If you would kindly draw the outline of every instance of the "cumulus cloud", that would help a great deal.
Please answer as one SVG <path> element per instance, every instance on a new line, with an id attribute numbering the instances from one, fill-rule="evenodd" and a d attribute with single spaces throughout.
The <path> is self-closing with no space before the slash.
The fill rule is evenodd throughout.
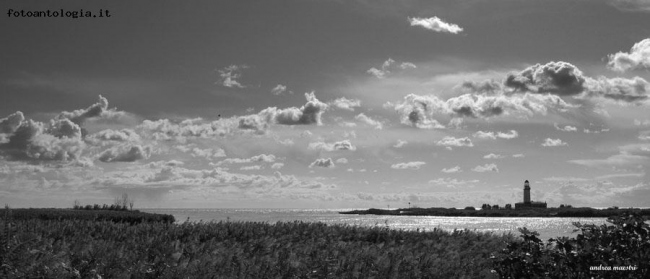
<path id="1" fill-rule="evenodd" d="M 491 79 L 477 82 L 475 81 L 465 81 L 455 87 L 464 91 L 473 93 L 490 94 L 495 94 L 501 92 L 503 88 L 502 83 Z"/>
<path id="2" fill-rule="evenodd" d="M 282 94 L 286 92 L 290 93 L 288 94 L 293 94 L 293 92 L 291 91 L 287 91 L 287 86 L 280 84 L 279 84 L 275 86 L 271 91 L 272 94 L 277 96 Z"/>
<path id="3" fill-rule="evenodd" d="M 521 158 L 525 157 L 525 155 L 520 153 L 516 154 L 513 154 L 512 157 L 515 158 Z"/>
<path id="4" fill-rule="evenodd" d="M 623 52 L 619 52 L 608 56 L 608 62 L 607 67 L 615 71 L 624 72 L 630 70 L 640 69 L 644 68 L 646 69 L 650 68 L 650 37 L 639 42 L 634 44 L 631 49 L 629 53 Z M 646 7 L 650 12 L 650 4 L 644 1 L 646 3 Z M 627 2 L 635 2 L 635 1 L 629 1 Z M 642 1 L 636 1 L 637 3 Z"/>
<path id="5" fill-rule="evenodd" d="M 360 122 L 364 123 L 375 128 L 376 129 L 381 129 L 384 127 L 383 126 L 382 122 L 375 120 L 369 117 L 362 113 L 361 113 L 356 116 L 355 117 L 356 120 Z"/>
<path id="6" fill-rule="evenodd" d="M 99 97 L 99 101 L 85 109 L 81 109 L 70 112 L 66 111 L 60 113 L 54 120 L 68 119 L 76 124 L 81 125 L 88 119 L 97 118 L 114 118 L 119 116 L 124 115 L 124 112 L 117 111 L 114 109 L 108 109 L 108 100 L 100 95 Z"/>
<path id="7" fill-rule="evenodd" d="M 397 142 L 392 146 L 395 148 L 401 148 L 407 144 L 408 144 L 408 142 L 403 140 L 397 140 Z"/>
<path id="8" fill-rule="evenodd" d="M 253 156 L 249 158 L 228 158 L 218 162 L 214 165 L 219 166 L 220 166 L 224 164 L 236 164 L 257 163 L 274 163 L 276 160 L 276 156 L 272 154 L 261 154 L 259 155 Z"/>
<path id="9" fill-rule="evenodd" d="M 0 155 L 6 155 L 10 158 L 17 160 L 50 161 L 67 161 L 79 159 L 82 152 L 85 147 L 85 144 L 82 138 L 82 130 L 79 125 L 66 118 L 60 119 L 53 119 L 47 124 L 31 120 L 25 120 L 23 114 L 18 112 L 0 120 L 0 126 L 3 133 L 0 133 Z"/>
<path id="10" fill-rule="evenodd" d="M 322 124 L 321 117 L 322 113 L 328 108 L 328 105 L 318 100 L 313 92 L 305 93 L 305 97 L 308 102 L 300 108 L 293 107 L 284 109 L 278 109 L 275 107 L 270 107 L 261 111 L 256 115 L 267 123 L 270 122 L 285 125 L 306 125 L 313 124 L 320 125 Z"/>
<path id="11" fill-rule="evenodd" d="M 622 11 L 629 12 L 650 12 L 650 3 L 646 0 L 611 0 L 610 2 L 613 6 Z"/>
<path id="12" fill-rule="evenodd" d="M 348 99 L 344 97 L 343 97 L 335 99 L 335 100 L 328 103 L 329 105 L 339 109 L 354 111 L 354 108 L 359 107 L 360 107 L 361 103 L 360 100 L 356 99 Z"/>
<path id="13" fill-rule="evenodd" d="M 222 157 L 226 157 L 225 151 L 223 149 L 219 148 L 214 149 L 212 148 L 203 149 L 195 147 L 191 149 L 190 149 L 192 157 L 200 157 L 208 159 L 218 158 Z"/>
<path id="14" fill-rule="evenodd" d="M 284 163 L 275 163 L 271 165 L 271 168 L 274 169 L 282 169 L 280 168 L 284 167 Z"/>
<path id="15" fill-rule="evenodd" d="M 485 159 L 502 159 L 506 157 L 503 155 L 493 153 L 489 153 L 491 154 L 488 154 L 482 157 Z"/>
<path id="16" fill-rule="evenodd" d="M 458 173 L 463 171 L 461 170 L 460 166 L 454 166 L 456 167 L 448 168 L 443 168 L 441 171 L 445 173 Z"/>
<path id="17" fill-rule="evenodd" d="M 382 65 L 379 69 L 374 67 L 371 68 L 366 72 L 380 79 L 386 78 L 392 72 L 390 71 L 403 70 L 413 68 L 417 68 L 417 66 L 410 62 L 403 62 L 398 65 L 395 60 L 388 58 Z"/>
<path id="18" fill-rule="evenodd" d="M 518 132 L 514 130 L 511 130 L 507 132 L 502 132 L 482 131 L 478 131 L 473 134 L 473 137 L 481 139 L 487 139 L 496 140 L 497 138 L 508 139 L 513 139 L 518 137 L 519 136 Z"/>
<path id="19" fill-rule="evenodd" d="M 573 126 L 567 125 L 563 127 L 558 126 L 558 124 L 556 123 L 554 123 L 554 128 L 555 126 L 556 130 L 568 132 L 573 132 L 577 131 L 577 128 Z"/>
<path id="20" fill-rule="evenodd" d="M 352 151 L 356 150 L 356 147 L 348 140 L 344 140 L 338 142 L 330 143 L 322 142 L 322 141 L 310 143 L 308 146 L 309 149 L 318 149 L 326 151 L 344 150 L 348 150 Z"/>
<path id="21" fill-rule="evenodd" d="M 243 69 L 247 69 L 249 67 L 246 65 L 231 65 L 219 70 L 218 70 L 220 77 L 219 83 L 226 87 L 232 88 L 234 87 L 238 88 L 242 88 L 246 87 L 237 81 L 237 79 L 241 78 L 242 74 L 241 73 Z"/>
<path id="22" fill-rule="evenodd" d="M 118 130 L 106 129 L 90 135 L 86 137 L 86 141 L 96 144 L 99 144 L 107 142 L 141 142 L 141 137 L 132 129 L 124 129 Z"/>
<path id="23" fill-rule="evenodd" d="M 463 28 L 455 24 L 445 22 L 439 18 L 434 16 L 429 18 L 417 18 L 419 17 L 408 18 L 409 23 L 413 26 L 419 26 L 432 31 L 439 32 L 444 32 L 449 33 L 456 34 L 463 31 Z"/>
<path id="24" fill-rule="evenodd" d="M 472 171 L 477 172 L 490 172 L 488 171 L 495 172 L 499 172 L 499 170 L 496 164 L 491 163 L 491 164 L 480 165 L 473 168 Z"/>
<path id="25" fill-rule="evenodd" d="M 650 140 L 650 130 L 646 131 L 641 131 L 639 134 L 638 138 L 641 140 Z"/>
<path id="26" fill-rule="evenodd" d="M 135 161 L 149 158 L 152 149 L 148 146 L 144 147 L 140 145 L 137 145 L 124 148 L 119 148 L 119 147 L 108 149 L 103 152 L 99 155 L 98 160 L 104 162 L 135 162 Z"/>
<path id="27" fill-rule="evenodd" d="M 488 118 L 502 115 L 531 116 L 535 114 L 540 114 L 545 115 L 549 110 L 562 111 L 575 106 L 569 104 L 556 95 L 543 94 L 506 94 L 502 93 L 497 95 L 475 94 L 464 94 L 460 96 L 450 98 L 444 101 L 436 96 L 423 96 L 412 94 L 405 96 L 402 102 L 395 104 L 386 104 L 385 107 L 392 107 L 401 115 L 401 123 L 414 126 L 420 128 L 444 128 L 435 117 L 440 116 L 444 116 L 456 118 Z"/>
<path id="28" fill-rule="evenodd" d="M 421 169 L 419 168 L 427 163 L 420 161 L 414 161 L 412 162 L 406 162 L 398 163 L 391 165 L 391 168 L 396 169 L 415 169 L 413 170 Z"/>
<path id="29" fill-rule="evenodd" d="M 551 147 L 566 146 L 569 144 L 565 142 L 564 142 L 560 139 L 556 139 L 546 138 L 544 142 L 544 143 L 540 144 L 545 147 Z"/>
<path id="30" fill-rule="evenodd" d="M 635 77 L 630 79 L 624 78 L 610 78 L 600 77 L 596 79 L 588 79 L 586 96 L 595 97 L 601 97 L 617 101 L 628 102 L 634 102 L 648 99 L 648 93 L 650 90 L 650 83 L 641 77 Z"/>
<path id="31" fill-rule="evenodd" d="M 570 63 L 560 61 L 558 62 L 550 62 L 544 65 L 539 64 L 529 67 L 518 73 L 509 73 L 506 78 L 504 84 L 508 87 L 513 88 L 516 90 L 540 93 L 549 93 L 564 96 L 576 95 L 582 93 L 584 89 L 585 78 L 580 70 Z"/>
<path id="32" fill-rule="evenodd" d="M 451 137 L 447 136 L 449 137 L 445 137 L 437 142 L 436 145 L 440 146 L 451 147 L 461 147 L 465 146 L 468 147 L 472 147 L 474 146 L 471 140 L 467 137 L 459 138 Z"/>
<path id="33" fill-rule="evenodd" d="M 315 167 L 332 168 L 336 166 L 331 158 L 324 159 L 326 158 L 321 158 L 317 159 L 308 166 L 311 168 Z"/>

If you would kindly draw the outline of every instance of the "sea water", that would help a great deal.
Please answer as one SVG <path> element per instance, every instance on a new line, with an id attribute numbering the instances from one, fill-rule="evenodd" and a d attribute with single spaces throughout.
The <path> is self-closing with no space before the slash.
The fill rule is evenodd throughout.
<path id="1" fill-rule="evenodd" d="M 320 222 L 328 224 L 344 224 L 364 226 L 387 226 L 392 229 L 417 230 L 432 230 L 436 228 L 445 230 L 466 229 L 483 232 L 504 233 L 512 233 L 516 236 L 520 235 L 518 228 L 525 227 L 532 231 L 538 232 L 542 240 L 562 236 L 574 237 L 579 233 L 574 233 L 575 228 L 574 222 L 599 225 L 607 223 L 605 218 L 571 218 L 549 217 L 450 217 L 428 216 L 401 216 L 379 215 L 358 215 L 338 214 L 342 211 L 355 210 L 347 208 L 345 209 L 143 209 L 142 211 L 154 213 L 168 214 L 173 215 L 178 223 L 201 221 L 207 222 L 212 221 L 239 221 L 266 222 L 270 223 L 298 221 L 313 222 Z"/>

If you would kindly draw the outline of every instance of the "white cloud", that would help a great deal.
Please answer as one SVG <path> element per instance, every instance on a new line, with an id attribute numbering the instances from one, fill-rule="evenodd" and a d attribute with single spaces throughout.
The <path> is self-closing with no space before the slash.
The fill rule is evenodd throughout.
<path id="1" fill-rule="evenodd" d="M 261 170 L 263 167 L 259 165 L 253 165 L 251 166 L 246 166 L 240 167 L 240 170 L 247 171 L 257 170 Z"/>
<path id="2" fill-rule="evenodd" d="M 463 31 L 463 28 L 455 24 L 445 22 L 439 18 L 434 16 L 430 18 L 420 18 L 416 17 L 412 18 L 409 17 L 408 20 L 411 26 L 419 26 L 432 31 L 439 32 L 445 32 L 449 33 L 456 34 Z"/>
<path id="3" fill-rule="evenodd" d="M 345 158 L 340 158 L 336 160 L 336 163 L 341 164 L 347 164 L 348 162 L 349 161 Z"/>
<path id="4" fill-rule="evenodd" d="M 272 154 L 261 154 L 259 155 L 253 156 L 249 158 L 228 158 L 218 162 L 213 165 L 218 166 L 220 166 L 224 164 L 236 164 L 257 163 L 274 163 L 276 160 L 276 156 Z"/>
<path id="5" fill-rule="evenodd" d="M 589 159 L 571 160 L 568 162 L 591 167 L 601 168 L 622 167 L 637 167 L 645 165 L 646 167 L 650 166 L 650 144 L 630 144 L 630 145 L 619 146 L 619 153 L 611 156 L 605 159 Z"/>
<path id="6" fill-rule="evenodd" d="M 449 178 L 436 178 L 438 179 L 428 181 L 429 184 L 432 184 L 442 186 L 446 186 L 452 188 L 454 188 L 454 186 L 458 186 L 463 185 L 477 183 L 480 181 L 478 180 L 461 180 Z"/>
<path id="7" fill-rule="evenodd" d="M 489 154 L 488 154 L 482 157 L 485 159 L 502 159 L 506 157 L 503 155 L 491 153 Z"/>
<path id="8" fill-rule="evenodd" d="M 382 65 L 379 69 L 374 67 L 370 68 L 367 73 L 371 74 L 377 78 L 382 79 L 387 77 L 392 71 L 399 70 L 404 70 L 412 68 L 417 68 L 417 66 L 410 62 L 403 62 L 397 66 L 395 60 L 388 58 Z"/>
<path id="9" fill-rule="evenodd" d="M 551 147 L 566 146 L 569 144 L 565 142 L 564 142 L 560 139 L 556 139 L 546 138 L 544 142 L 544 143 L 540 144 L 545 147 Z"/>
<path id="10" fill-rule="evenodd" d="M 237 79 L 241 78 L 242 74 L 241 73 L 243 69 L 247 69 L 249 67 L 246 65 L 230 65 L 218 71 L 221 78 L 219 82 L 226 87 L 232 88 L 234 87 L 239 88 L 243 88 L 247 87 L 238 82 Z"/>
<path id="11" fill-rule="evenodd" d="M 499 170 L 496 164 L 491 163 L 491 164 L 480 165 L 473 168 L 472 171 L 477 172 L 489 172 L 487 171 L 495 172 L 499 172 Z"/>
<path id="12" fill-rule="evenodd" d="M 391 165 L 391 168 L 396 169 L 412 169 L 416 170 L 419 169 L 421 169 L 419 168 L 427 163 L 420 161 L 414 161 L 412 162 L 407 162 L 399 163 Z"/>
<path id="13" fill-rule="evenodd" d="M 356 150 L 356 147 L 348 140 L 344 140 L 338 142 L 330 143 L 322 142 L 322 141 L 310 143 L 308 146 L 309 149 L 318 149 L 326 151 L 344 150 L 348 150 L 352 151 Z"/>
<path id="14" fill-rule="evenodd" d="M 320 158 L 316 160 L 309 165 L 310 168 L 317 167 L 332 168 L 336 166 L 331 158 L 324 159 L 326 158 Z"/>
<path id="15" fill-rule="evenodd" d="M 114 148 L 108 149 L 103 152 L 99 155 L 98 160 L 105 162 L 135 162 L 135 161 L 149 158 L 152 149 L 148 146 L 144 147 L 139 145 L 134 146 L 125 147 L 119 148 Z"/>
<path id="16" fill-rule="evenodd" d="M 283 167 L 284 167 L 284 163 L 273 163 L 275 164 L 271 165 L 271 168 L 274 169 L 279 169 Z"/>
<path id="17" fill-rule="evenodd" d="M 573 126 L 567 125 L 563 127 L 559 127 L 557 123 L 554 123 L 554 128 L 555 126 L 556 130 L 568 132 L 573 132 L 577 131 L 577 128 Z"/>
<path id="18" fill-rule="evenodd" d="M 286 92 L 290 94 L 294 94 L 293 93 L 292 91 L 287 91 L 287 86 L 280 84 L 279 84 L 275 86 L 271 91 L 272 94 L 277 96 L 282 94 Z"/>
<path id="19" fill-rule="evenodd" d="M 399 138 L 396 143 L 394 143 L 396 144 L 392 146 L 395 148 L 401 148 L 407 144 L 408 144 L 408 142 L 403 140 L 399 140 Z"/>
<path id="20" fill-rule="evenodd" d="M 512 157 L 515 158 L 521 158 L 525 157 L 525 155 L 520 153 L 516 154 L 513 154 Z"/>
<path id="21" fill-rule="evenodd" d="M 623 72 L 630 70 L 645 68 L 650 68 L 650 38 L 647 38 L 633 45 L 629 53 L 623 52 L 619 52 L 608 56 L 609 60 L 607 66 L 611 69 L 616 71 Z M 650 12 L 650 4 L 646 1 L 642 1 L 646 3 L 646 7 Z M 627 1 L 630 2 L 634 2 L 641 3 L 641 1 Z"/>
<path id="22" fill-rule="evenodd" d="M 436 143 L 436 145 L 441 146 L 450 147 L 454 146 L 455 147 L 462 147 L 464 146 L 469 147 L 473 147 L 473 144 L 471 140 L 467 137 L 459 138 L 451 137 L 447 136 L 449 137 L 445 137 Z"/>
<path id="23" fill-rule="evenodd" d="M 650 12 L 650 2 L 647 0 L 610 0 L 610 2 L 613 6 L 622 11 L 629 12 Z"/>
<path id="24" fill-rule="evenodd" d="M 340 97 L 342 98 L 338 98 L 333 101 L 329 102 L 328 104 L 334 107 L 345 110 L 354 111 L 354 108 L 359 107 L 360 107 L 361 103 L 360 100 L 356 99 L 348 99 L 344 97 Z"/>
<path id="25" fill-rule="evenodd" d="M 641 140 L 647 141 L 650 140 L 650 130 L 646 131 L 641 131 L 639 134 L 638 138 Z"/>
<path id="26" fill-rule="evenodd" d="M 445 173 L 459 173 L 463 171 L 461 170 L 460 166 L 454 166 L 456 167 L 448 168 L 443 168 L 441 171 Z"/>
<path id="27" fill-rule="evenodd" d="M 383 126 L 382 122 L 375 120 L 369 117 L 362 113 L 361 113 L 356 116 L 355 117 L 356 120 L 360 122 L 364 123 L 375 128 L 376 129 L 381 129 L 384 127 Z"/>

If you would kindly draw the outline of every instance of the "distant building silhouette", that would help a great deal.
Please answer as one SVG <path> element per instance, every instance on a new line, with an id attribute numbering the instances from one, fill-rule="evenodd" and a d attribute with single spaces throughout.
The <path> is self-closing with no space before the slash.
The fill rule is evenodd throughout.
<path id="1" fill-rule="evenodd" d="M 541 202 L 531 201 L 530 192 L 530 185 L 528 180 L 526 180 L 524 184 L 524 197 L 523 202 L 521 202 L 515 203 L 515 209 L 536 208 L 547 208 L 547 203 L 545 202 Z"/>

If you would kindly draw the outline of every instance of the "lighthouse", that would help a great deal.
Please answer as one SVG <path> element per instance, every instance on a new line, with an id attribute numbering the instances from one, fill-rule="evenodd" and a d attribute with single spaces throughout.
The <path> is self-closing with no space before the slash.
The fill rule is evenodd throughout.
<path id="1" fill-rule="evenodd" d="M 532 201 L 531 199 L 530 188 L 530 184 L 528 180 L 525 180 L 524 185 L 524 193 L 523 202 L 519 202 L 515 203 L 515 209 L 520 209 L 541 208 L 547 208 L 547 203 L 545 202 L 540 202 Z"/>
<path id="2" fill-rule="evenodd" d="M 530 192 L 530 185 L 528 180 L 526 180 L 524 184 L 524 204 L 529 204 L 531 203 Z"/>

